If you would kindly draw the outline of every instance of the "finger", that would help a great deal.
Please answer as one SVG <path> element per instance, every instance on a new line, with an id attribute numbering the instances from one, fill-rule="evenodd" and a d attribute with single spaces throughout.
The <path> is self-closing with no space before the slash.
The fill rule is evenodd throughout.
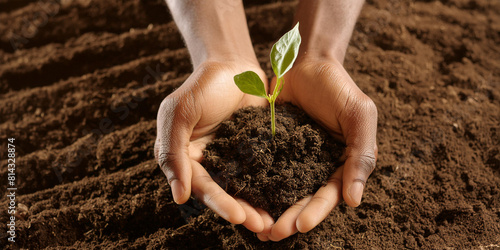
<path id="1" fill-rule="evenodd" d="M 256 208 L 256 210 L 260 215 L 264 223 L 264 227 L 262 231 L 263 232 L 258 233 L 257 236 L 261 241 L 268 241 L 271 234 L 271 231 L 274 224 L 274 219 L 264 210 L 260 208 Z"/>
<path id="2" fill-rule="evenodd" d="M 361 202 L 363 191 L 367 180 L 369 176 L 375 168 L 377 151 L 376 142 L 377 118 L 377 109 L 373 101 L 363 94 L 361 94 L 359 99 L 351 98 L 354 101 L 346 104 L 346 117 L 343 119 L 342 126 L 345 132 L 346 140 L 346 152 L 347 158 L 344 164 L 343 177 L 343 197 L 347 204 L 352 207 L 358 206 Z"/>
<path id="3" fill-rule="evenodd" d="M 270 235 L 271 233 L 272 228 L 274 224 L 274 219 L 264 210 L 260 208 L 256 208 L 257 213 L 258 212 L 262 219 L 264 224 L 264 227 L 261 233 L 259 234 L 266 235 Z"/>
<path id="4" fill-rule="evenodd" d="M 206 147 L 207 144 L 212 141 L 215 136 L 215 134 L 210 134 L 205 136 L 204 136 L 195 140 L 191 141 L 189 145 L 189 158 L 196 161 L 201 162 L 203 158 L 203 151 Z"/>
<path id="5" fill-rule="evenodd" d="M 169 184 L 171 188 L 174 201 L 179 204 L 185 203 L 189 199 L 191 191 L 191 178 L 192 174 L 189 156 L 189 147 L 191 131 L 185 119 L 179 118 L 175 111 L 177 103 L 175 98 L 167 97 L 162 103 L 159 110 L 157 120 L 157 138 L 155 142 L 155 157 L 160 167 L 166 176 Z"/>
<path id="6" fill-rule="evenodd" d="M 236 199 L 236 200 L 241 206 L 245 212 L 246 216 L 246 220 L 243 222 L 243 226 L 244 226 L 249 230 L 253 232 L 258 233 L 262 232 L 264 228 L 264 222 L 261 216 L 250 204 L 245 201 L 241 199 Z"/>
<path id="7" fill-rule="evenodd" d="M 339 204 L 342 199 L 342 179 L 343 167 L 341 167 L 335 171 L 335 172 L 328 180 L 327 184 L 319 189 L 314 195 L 311 200 L 302 211 L 299 215 L 297 219 L 296 226 L 298 231 L 302 233 L 306 233 L 315 227 L 326 218 L 333 209 L 335 207 Z"/>
<path id="8" fill-rule="evenodd" d="M 289 208 L 283 213 L 275 224 L 272 228 L 271 234 L 269 237 L 270 240 L 275 241 L 279 241 L 290 236 L 294 234 L 298 231 L 296 226 L 296 222 L 298 217 L 301 212 L 310 201 L 312 199 L 312 195 L 308 195 L 310 196 L 305 197 Z"/>
<path id="9" fill-rule="evenodd" d="M 269 241 L 269 237 L 265 235 L 261 234 L 257 234 L 258 239 L 265 242 L 265 241 Z"/>
<path id="10" fill-rule="evenodd" d="M 215 183 L 206 170 L 197 161 L 191 160 L 193 172 L 192 183 L 192 190 L 196 198 L 203 202 L 207 206 L 220 216 L 231 223 L 236 224 L 241 224 L 246 221 L 246 216 L 244 208 L 232 197 L 227 194 L 217 183 Z"/>

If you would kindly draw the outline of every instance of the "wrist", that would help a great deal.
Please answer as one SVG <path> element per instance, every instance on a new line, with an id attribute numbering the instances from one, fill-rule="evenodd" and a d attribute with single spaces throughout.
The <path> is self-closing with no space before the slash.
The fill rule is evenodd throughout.
<path id="1" fill-rule="evenodd" d="M 335 60 L 343 62 L 349 41 L 358 15 L 365 0 L 301 0 L 297 9 L 295 20 L 300 22 L 300 31 L 302 38 L 302 44 L 299 52 L 299 56 L 304 57 L 309 57 L 322 58 L 328 60 Z"/>
<path id="2" fill-rule="evenodd" d="M 297 58 L 297 62 L 308 61 L 337 61 L 341 63 L 343 62 L 345 56 L 346 50 L 344 47 L 334 46 L 330 45 L 322 47 L 310 47 L 306 45 L 301 47 Z"/>
<path id="3" fill-rule="evenodd" d="M 305 47 L 303 49 L 301 45 L 301 49 L 297 58 L 296 64 L 324 62 L 333 63 L 341 65 L 342 66 L 345 54 L 345 50 L 337 49 L 328 50 L 312 48 L 312 49 Z"/>
<path id="4" fill-rule="evenodd" d="M 214 60 L 219 61 L 234 60 L 257 61 L 250 38 L 246 22 L 243 6 L 241 1 L 229 0 L 205 1 L 207 0 L 186 0 L 186 1 L 166 0 L 176 23 L 180 31 L 183 36 L 195 68 L 200 64 L 206 61 Z"/>
<path id="5" fill-rule="evenodd" d="M 341 35 L 332 31 L 333 32 L 325 32 L 319 24 L 315 22 L 311 23 L 306 21 L 304 25 L 300 24 L 300 32 L 302 36 L 302 43 L 299 50 L 298 59 L 296 60 L 300 60 L 303 58 L 311 58 L 325 60 L 335 60 L 343 62 L 346 52 L 350 36 L 350 34 L 345 34 Z"/>
<path id="6" fill-rule="evenodd" d="M 213 62 L 225 64 L 238 65 L 249 67 L 260 67 L 257 58 L 254 53 L 253 50 L 249 51 L 235 51 L 227 50 L 207 49 L 205 55 L 199 61 L 199 63 L 194 63 L 196 67 L 200 63 L 209 62 Z"/>

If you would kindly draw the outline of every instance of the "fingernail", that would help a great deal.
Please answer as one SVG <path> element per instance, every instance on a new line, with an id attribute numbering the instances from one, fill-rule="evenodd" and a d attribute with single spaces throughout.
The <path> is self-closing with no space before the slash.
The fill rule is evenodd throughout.
<path id="1" fill-rule="evenodd" d="M 176 179 L 171 182 L 171 187 L 174 200 L 178 205 L 179 203 L 179 201 L 178 201 L 183 195 L 185 191 L 185 190 L 182 184 L 179 180 Z"/>
<path id="2" fill-rule="evenodd" d="M 358 205 L 361 203 L 362 196 L 363 192 L 364 186 L 361 182 L 357 181 L 353 184 L 351 185 L 349 194 L 352 200 Z"/>

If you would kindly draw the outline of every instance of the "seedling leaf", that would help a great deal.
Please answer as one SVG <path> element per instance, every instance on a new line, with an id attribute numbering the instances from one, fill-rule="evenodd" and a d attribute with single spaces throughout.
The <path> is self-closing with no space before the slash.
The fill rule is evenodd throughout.
<path id="1" fill-rule="evenodd" d="M 273 46 L 270 55 L 271 64 L 274 72 L 277 78 L 277 82 L 274 90 L 272 94 L 267 95 L 264 84 L 257 74 L 251 71 L 247 71 L 234 76 L 234 80 L 239 89 L 245 93 L 265 98 L 270 102 L 271 116 L 271 125 L 272 135 L 274 139 L 276 129 L 275 120 L 275 101 L 282 90 L 284 85 L 284 81 L 283 77 L 286 72 L 290 70 L 298 55 L 299 48 L 301 43 L 301 37 L 299 31 L 299 23 L 297 23 L 294 28 L 281 37 Z"/>
<path id="2" fill-rule="evenodd" d="M 281 37 L 278 42 L 273 45 L 270 56 L 271 64 L 274 72 L 277 77 L 280 78 L 289 70 L 290 70 L 295 60 L 296 60 L 301 42 L 301 37 L 299 33 L 299 23 L 297 23 L 294 28 Z"/>
<path id="3" fill-rule="evenodd" d="M 253 95 L 265 98 L 268 98 L 267 95 L 264 84 L 260 78 L 255 72 L 251 71 L 247 71 L 240 74 L 234 76 L 234 80 L 239 89 L 244 93 Z"/>

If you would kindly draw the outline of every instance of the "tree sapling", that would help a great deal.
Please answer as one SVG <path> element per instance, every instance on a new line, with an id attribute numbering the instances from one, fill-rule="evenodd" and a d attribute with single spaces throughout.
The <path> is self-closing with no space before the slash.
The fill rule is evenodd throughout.
<path id="1" fill-rule="evenodd" d="M 271 116 L 271 124 L 272 136 L 275 137 L 275 102 L 282 89 L 285 82 L 284 81 L 283 77 L 291 68 L 297 57 L 301 41 L 301 37 L 299 31 L 299 23 L 297 23 L 294 28 L 282 36 L 273 46 L 270 55 L 270 59 L 272 67 L 277 79 L 276 81 L 276 85 L 272 94 L 267 94 L 265 88 L 264 84 L 257 74 L 252 71 L 247 71 L 234 76 L 234 80 L 239 89 L 245 93 L 265 98 L 270 102 Z"/>

